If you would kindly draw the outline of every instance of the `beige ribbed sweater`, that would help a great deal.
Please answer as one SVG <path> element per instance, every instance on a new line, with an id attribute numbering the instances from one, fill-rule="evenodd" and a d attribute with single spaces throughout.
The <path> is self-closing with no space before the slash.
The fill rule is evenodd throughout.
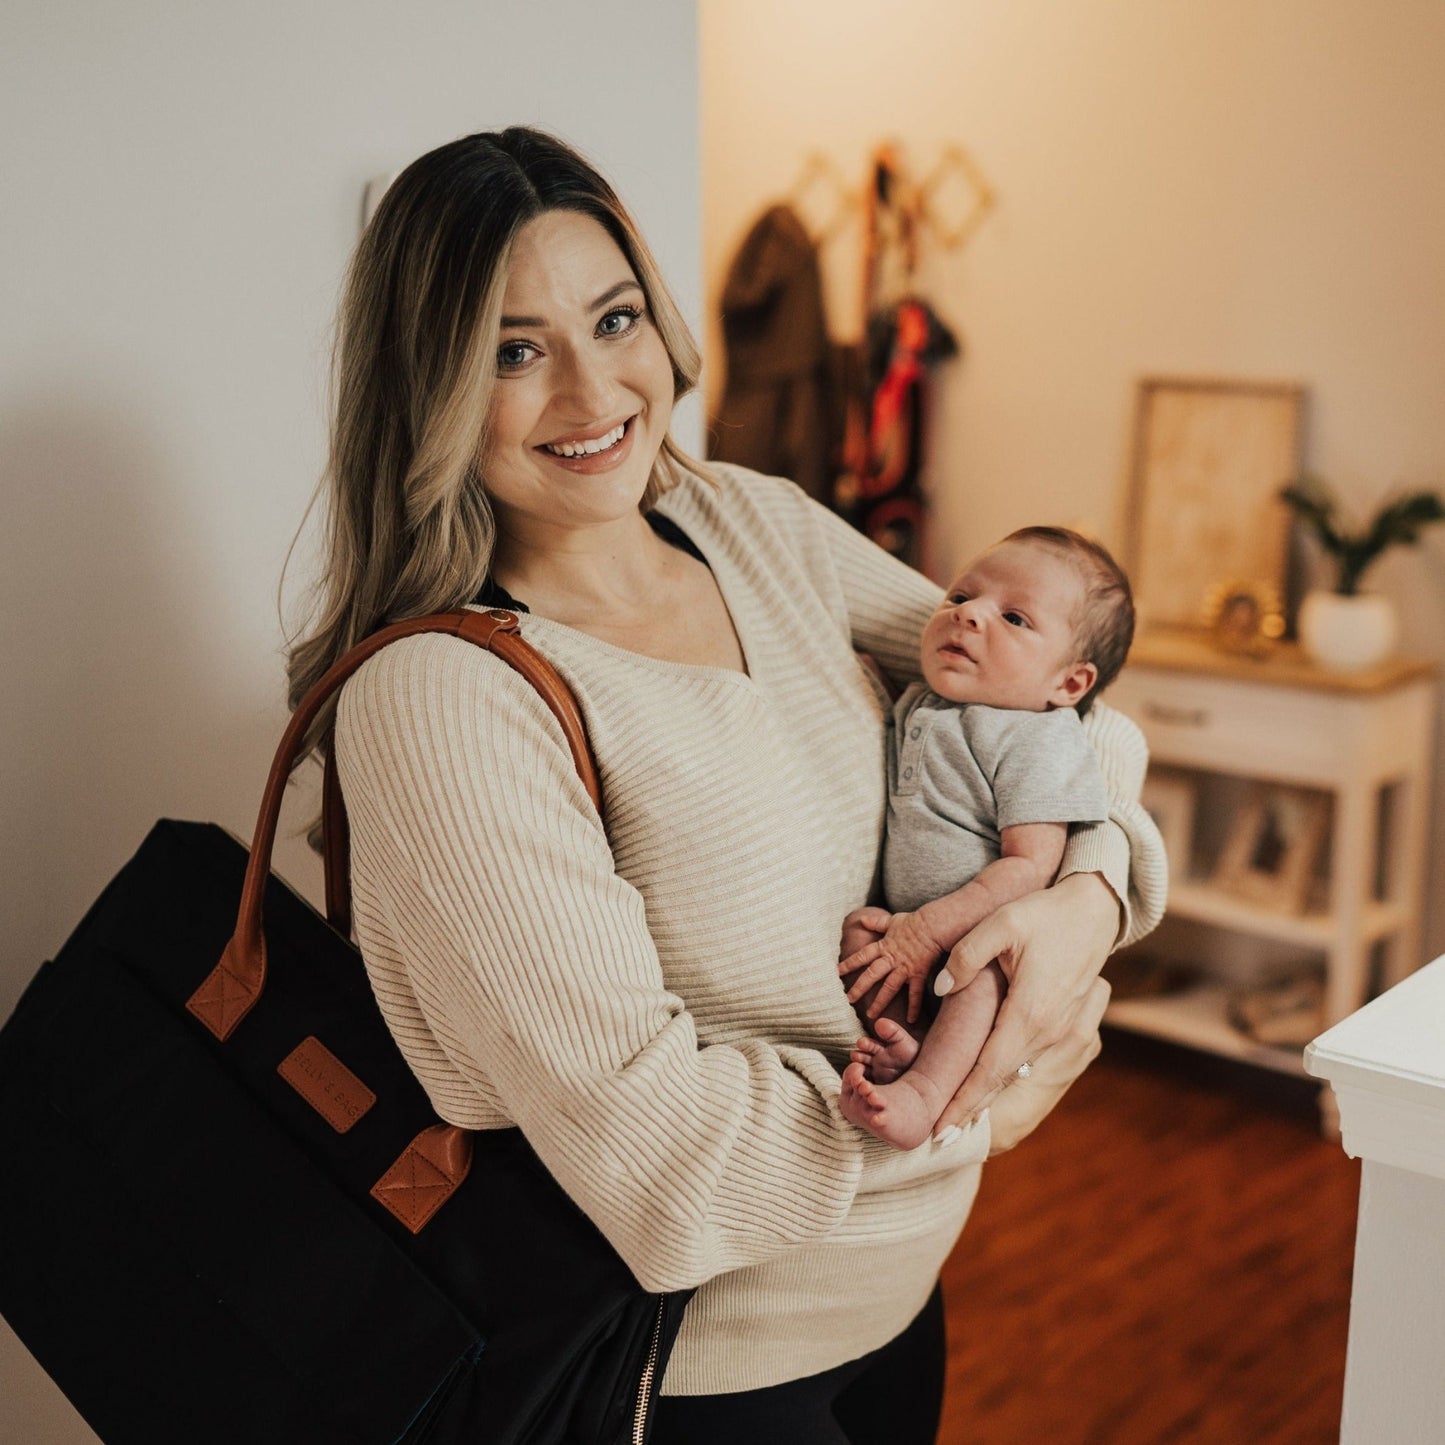
<path id="1" fill-rule="evenodd" d="M 559 668 L 578 698 L 603 780 L 606 828 L 580 786 L 558 727 L 532 689 L 503 664 L 463 641 L 431 635 L 396 643 L 367 664 L 342 692 L 335 745 L 350 813 L 356 933 L 387 1022 L 443 1118 L 471 1128 L 518 1124 L 563 1186 L 597 1223 L 648 1289 L 697 1285 L 663 1389 L 686 1395 L 757 1388 L 823 1370 L 885 1344 L 920 1310 L 969 1210 L 988 1143 L 987 1119 L 953 1143 L 902 1154 L 856 1131 L 837 1114 L 838 1070 L 860 1028 L 835 973 L 841 919 L 873 889 L 885 808 L 885 705 L 853 656 L 856 643 L 903 680 L 917 674 L 919 631 L 939 592 L 788 484 L 719 466 L 717 487 L 691 477 L 659 503 L 705 554 L 732 614 L 749 675 L 641 657 L 540 617 L 523 616 L 522 633 Z M 1128 936 L 1152 927 L 1163 904 L 1163 849 L 1136 799 L 1146 763 L 1141 735 L 1125 718 L 1099 707 L 1086 724 L 1110 779 L 1114 822 L 1075 831 L 1065 870 L 1101 870 L 1122 896 L 1132 870 Z"/>

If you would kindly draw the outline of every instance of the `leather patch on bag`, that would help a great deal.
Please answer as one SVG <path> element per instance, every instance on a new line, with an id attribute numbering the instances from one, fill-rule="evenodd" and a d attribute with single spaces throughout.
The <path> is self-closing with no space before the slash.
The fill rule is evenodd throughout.
<path id="1" fill-rule="evenodd" d="M 339 1133 L 346 1133 L 375 1103 L 376 1095 L 314 1036 L 308 1036 L 278 1066 L 278 1073 Z"/>
<path id="2" fill-rule="evenodd" d="M 473 1144 L 471 1134 L 455 1125 L 438 1123 L 421 1131 L 371 1190 L 372 1196 L 414 1234 L 418 1233 L 467 1178 L 472 1162 Z"/>

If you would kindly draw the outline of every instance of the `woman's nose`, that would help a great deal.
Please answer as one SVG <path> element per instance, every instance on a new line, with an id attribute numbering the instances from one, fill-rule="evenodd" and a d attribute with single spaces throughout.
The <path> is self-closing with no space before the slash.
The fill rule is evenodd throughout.
<path id="1" fill-rule="evenodd" d="M 580 414 L 582 419 L 588 421 L 609 419 L 615 398 L 614 378 L 605 362 L 584 353 L 573 353 L 564 368 L 560 383 L 560 394 L 558 399 Z"/>

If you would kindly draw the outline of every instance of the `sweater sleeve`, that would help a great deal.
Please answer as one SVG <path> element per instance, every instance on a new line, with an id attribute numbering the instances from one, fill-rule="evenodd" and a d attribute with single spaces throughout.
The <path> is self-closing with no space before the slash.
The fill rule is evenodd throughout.
<path id="1" fill-rule="evenodd" d="M 1084 719 L 1084 730 L 1098 758 L 1109 796 L 1108 821 L 1072 827 L 1058 876 L 1084 872 L 1099 872 L 1119 900 L 1123 913 L 1116 947 L 1137 941 L 1155 929 L 1163 915 L 1167 892 L 1167 863 L 1162 839 L 1152 818 L 1139 801 L 1149 755 L 1142 732 L 1129 717 L 1097 701 Z"/>
<path id="2" fill-rule="evenodd" d="M 361 947 L 399 960 L 433 1048 L 522 1130 L 559 1183 L 598 1225 L 647 1289 L 690 1287 L 720 1272 L 764 1261 L 837 1228 L 850 1210 L 864 1167 L 864 1142 L 836 1112 L 837 1074 L 819 1052 L 747 1040 L 701 1047 L 684 1001 L 666 988 L 639 893 L 616 873 L 604 826 L 577 778 L 559 728 L 533 690 L 504 664 L 453 638 L 422 637 L 395 644 L 367 664 L 342 692 L 335 743 L 352 825 L 352 860 Z M 423 1045 L 398 1036 L 409 1058 Z"/>

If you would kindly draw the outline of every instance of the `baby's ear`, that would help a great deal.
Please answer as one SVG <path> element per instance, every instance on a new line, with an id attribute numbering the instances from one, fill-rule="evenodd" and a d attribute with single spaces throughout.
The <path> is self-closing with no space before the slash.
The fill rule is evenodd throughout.
<path id="1" fill-rule="evenodd" d="M 1051 707 L 1075 707 L 1094 685 L 1098 677 L 1098 667 L 1090 661 L 1075 661 L 1065 669 L 1049 699 Z"/>

